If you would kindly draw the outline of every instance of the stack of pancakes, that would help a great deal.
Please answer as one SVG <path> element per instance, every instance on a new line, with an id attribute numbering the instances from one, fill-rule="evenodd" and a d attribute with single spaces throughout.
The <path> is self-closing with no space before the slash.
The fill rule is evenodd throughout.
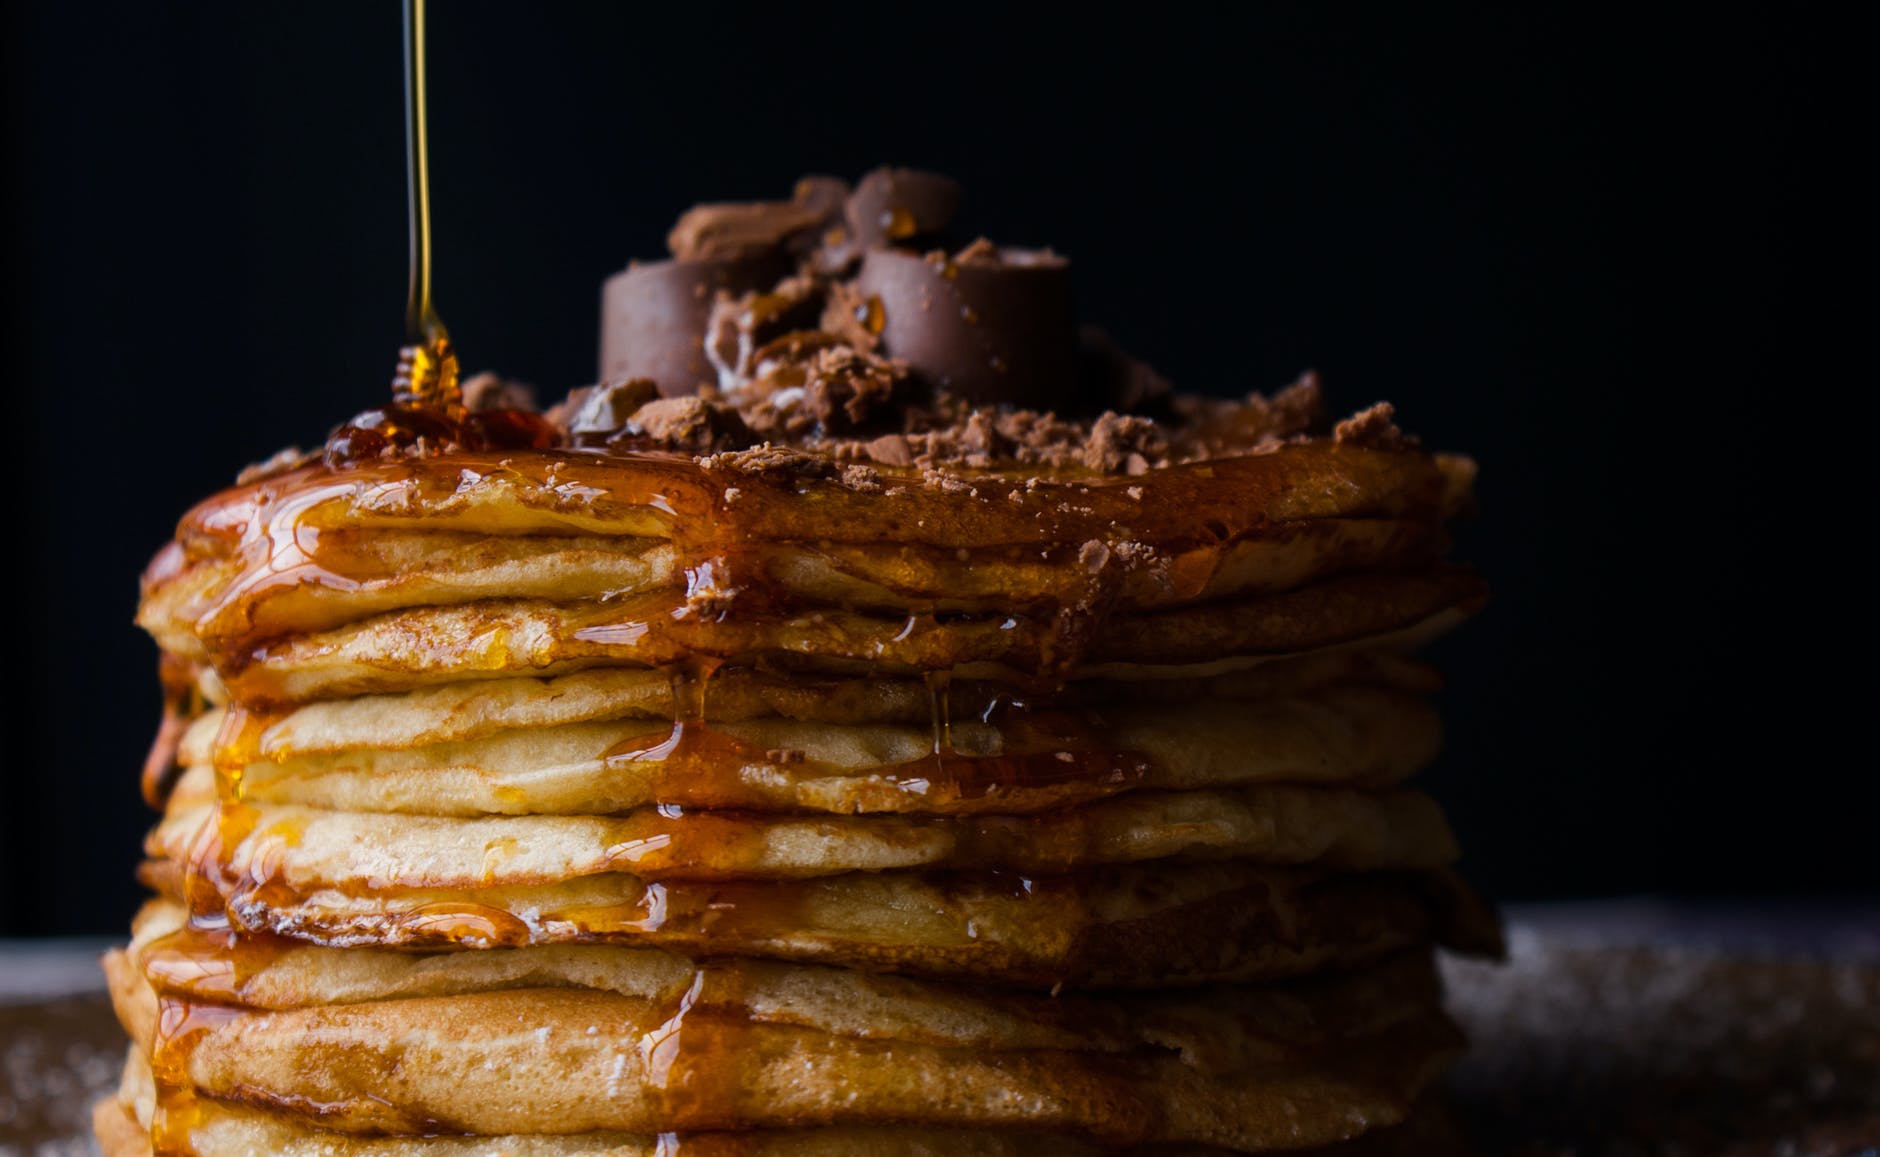
<path id="1" fill-rule="evenodd" d="M 1271 429 L 1272 403 L 1256 398 L 1206 411 L 1246 444 L 1122 467 L 1025 464 L 1014 450 L 967 467 L 857 460 L 820 435 L 711 452 L 582 443 L 564 414 L 552 449 L 450 445 L 279 469 L 198 506 L 147 573 L 140 621 L 161 643 L 171 711 L 145 781 L 165 815 L 148 842 L 151 900 L 107 970 L 133 1046 L 120 1097 L 98 1109 L 108 1153 L 1034 1154 L 1431 1151 L 1436 1124 L 1418 1102 L 1461 1041 L 1440 1007 L 1433 946 L 1494 947 L 1493 920 L 1448 871 L 1456 846 L 1434 802 L 1402 783 L 1437 753 L 1433 673 L 1406 653 L 1480 606 L 1480 580 L 1443 560 L 1445 522 L 1467 503 L 1472 467 L 1419 449 L 1374 416 L 1320 436 Z"/>

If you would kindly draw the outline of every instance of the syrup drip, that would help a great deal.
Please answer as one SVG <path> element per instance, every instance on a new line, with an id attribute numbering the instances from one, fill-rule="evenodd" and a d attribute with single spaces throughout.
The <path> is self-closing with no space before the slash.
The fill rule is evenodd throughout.
<path id="1" fill-rule="evenodd" d="M 948 757 L 953 751 L 950 694 L 952 674 L 950 670 L 926 671 L 924 679 L 929 695 L 933 734 L 933 759 L 937 769 L 943 768 Z"/>
<path id="2" fill-rule="evenodd" d="M 691 1129 L 734 1128 L 738 1123 L 738 1107 L 744 1098 L 741 1043 L 750 1020 L 744 997 L 744 973 L 734 965 L 708 965 L 695 971 L 693 981 L 664 1021 L 642 1036 L 640 1047 L 648 1087 L 659 1091 L 659 1119 Z"/>
<path id="3" fill-rule="evenodd" d="M 392 380 L 392 405 L 363 411 L 333 433 L 325 449 L 327 465 L 340 466 L 390 457 L 425 456 L 474 449 L 545 449 L 558 443 L 557 431 L 541 416 L 516 409 L 471 413 L 464 406 L 458 355 L 433 301 L 425 66 L 425 0 L 404 0 L 404 22 L 409 258 L 409 277 L 405 323 L 406 341 L 400 350 Z"/>
<path id="4" fill-rule="evenodd" d="M 153 808 L 162 809 L 181 772 L 176 756 L 183 736 L 191 722 L 207 708 L 197 684 L 197 672 L 194 664 L 164 651 L 159 659 L 159 677 L 164 695 L 163 712 L 159 728 L 146 757 L 141 774 L 141 786 L 144 799 Z"/>
<path id="5" fill-rule="evenodd" d="M 431 289 L 430 188 L 428 174 L 428 119 L 426 113 L 425 49 L 425 0 L 404 0 L 404 27 L 410 268 L 406 320 L 407 345 L 401 351 L 393 382 L 394 400 L 400 405 L 433 410 L 454 418 L 462 416 L 462 397 L 458 379 L 458 362 L 447 331 L 435 309 Z"/>
<path id="6" fill-rule="evenodd" d="M 155 1154 L 186 1154 L 195 1152 L 189 1136 L 202 1119 L 202 1110 L 188 1073 L 189 1056 L 206 1036 L 239 1017 L 243 1010 L 227 1006 L 159 995 L 158 1018 L 150 1061 L 158 1098 L 150 1128 L 151 1147 Z"/>
<path id="7" fill-rule="evenodd" d="M 271 887 L 277 896 L 283 889 L 276 879 L 279 855 L 298 841 L 298 833 L 284 824 L 272 825 L 263 836 L 268 841 L 247 855 L 247 871 L 237 874 L 238 849 L 257 836 L 260 811 L 244 799 L 243 778 L 246 767 L 257 760 L 263 735 L 278 717 L 239 706 L 229 707 L 214 744 L 217 806 L 192 841 L 183 869 L 183 896 L 193 927 L 209 933 L 228 929 L 237 905 L 251 902 Z"/>
<path id="8" fill-rule="evenodd" d="M 228 927 L 208 928 L 188 924 L 152 942 L 141 953 L 139 963 L 144 975 L 160 993 L 220 1004 L 251 1004 L 251 985 L 255 977 L 267 969 L 294 947 L 291 941 L 263 933 L 241 934 Z"/>

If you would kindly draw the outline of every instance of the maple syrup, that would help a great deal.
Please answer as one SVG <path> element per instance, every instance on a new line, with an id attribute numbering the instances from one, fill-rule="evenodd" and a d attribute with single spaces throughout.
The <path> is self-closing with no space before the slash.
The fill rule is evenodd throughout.
<path id="1" fill-rule="evenodd" d="M 545 448 L 556 441 L 553 429 L 541 416 L 518 409 L 471 413 L 464 406 L 458 354 L 434 303 L 432 292 L 432 255 L 425 66 L 425 0 L 404 0 L 404 23 L 409 263 L 405 344 L 401 347 L 392 378 L 392 404 L 362 412 L 337 429 L 327 442 L 323 459 L 332 467 L 404 455 L 429 456 L 460 450 Z"/>
<path id="2" fill-rule="evenodd" d="M 406 344 L 401 350 L 393 381 L 395 404 L 457 417 L 462 409 L 458 359 L 448 333 L 435 308 L 432 295 L 432 258 L 426 98 L 425 0 L 407 0 L 403 6 L 404 24 L 409 260 L 409 279 L 406 315 Z"/>

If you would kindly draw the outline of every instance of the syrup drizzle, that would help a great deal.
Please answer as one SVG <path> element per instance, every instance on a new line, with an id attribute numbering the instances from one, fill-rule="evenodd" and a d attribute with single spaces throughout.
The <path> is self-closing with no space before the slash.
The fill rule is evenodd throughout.
<path id="1" fill-rule="evenodd" d="M 390 457 L 429 456 L 458 450 L 546 448 L 556 443 L 556 432 L 540 415 L 518 410 L 467 411 L 460 383 L 459 359 L 447 329 L 436 310 L 432 292 L 432 258 L 425 65 L 425 0 L 405 0 L 403 7 L 409 256 L 405 336 L 392 378 L 392 404 L 358 413 L 329 437 L 324 457 L 329 466 L 341 466 Z"/>
<path id="2" fill-rule="evenodd" d="M 432 296 L 432 260 L 425 65 L 425 0 L 405 0 L 403 7 L 409 232 L 409 279 L 406 315 L 406 344 L 401 350 L 393 381 L 394 401 L 401 405 L 435 410 L 460 419 L 462 408 L 458 361 L 447 330 L 436 311 Z"/>

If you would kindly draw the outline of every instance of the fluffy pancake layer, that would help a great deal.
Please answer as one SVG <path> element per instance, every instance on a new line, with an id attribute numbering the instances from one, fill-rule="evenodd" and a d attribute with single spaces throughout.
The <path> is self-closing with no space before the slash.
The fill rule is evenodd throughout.
<path id="1" fill-rule="evenodd" d="M 600 947 L 503 949 L 438 957 L 277 946 L 235 951 L 239 974 L 212 975 L 230 950 L 182 927 L 181 912 L 160 907 L 145 914 L 132 954 L 109 960 L 120 1013 L 159 1073 L 184 1078 L 196 1095 L 278 1111 L 319 1104 L 321 1126 L 351 1133 L 556 1133 L 681 1131 L 836 1124 L 1010 1126 L 1074 1131 L 1113 1144 L 1165 1141 L 1256 1148 L 1318 1144 L 1351 1135 L 1353 1113 L 1372 1124 L 1394 1123 L 1458 1039 L 1437 1007 L 1437 989 L 1427 952 L 1399 955 L 1360 972 L 1281 985 L 1217 987 L 1104 998 L 1003 993 L 823 968 L 733 960 L 700 963 L 668 953 Z"/>
<path id="2" fill-rule="evenodd" d="M 1466 504 L 1470 466 L 1411 449 L 1317 440 L 1109 479 L 853 469 L 791 450 L 698 458 L 659 454 L 467 453 L 280 474 L 204 503 L 147 573 L 140 620 L 167 650 L 171 720 L 145 783 L 166 804 L 142 875 L 157 893 L 129 951 L 108 961 L 119 1012 L 136 1041 L 123 1095 L 98 1116 L 110 1152 L 785 1154 L 1223 1153 L 1312 1150 L 1381 1130 L 1348 1153 L 1413 1151 L 1429 1124 L 1399 1125 L 1460 1042 L 1442 1013 L 1429 955 L 1436 942 L 1492 950 L 1494 921 L 1449 871 L 1456 845 L 1434 802 L 1402 784 L 1437 753 L 1432 672 L 1402 654 L 1480 605 L 1480 580 L 1442 561 L 1444 519 Z"/>

